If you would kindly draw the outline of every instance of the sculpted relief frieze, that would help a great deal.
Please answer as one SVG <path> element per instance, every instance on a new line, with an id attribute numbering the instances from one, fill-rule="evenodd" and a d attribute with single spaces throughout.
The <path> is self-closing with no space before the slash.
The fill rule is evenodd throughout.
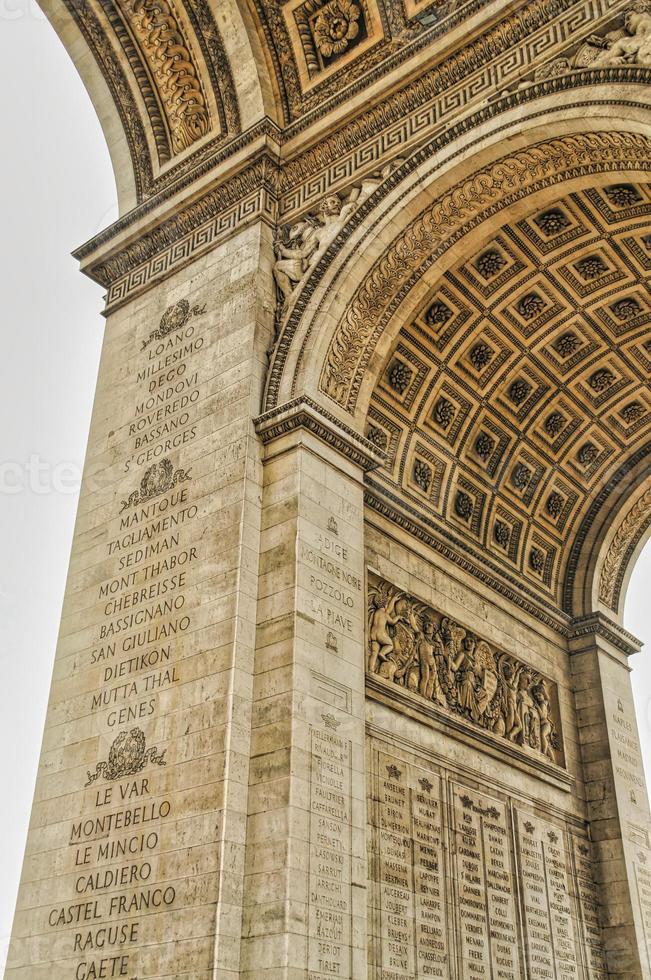
<path id="1" fill-rule="evenodd" d="M 281 227 L 274 243 L 275 256 L 274 275 L 278 291 L 277 319 L 281 320 L 285 318 L 292 306 L 292 301 L 299 289 L 328 247 L 342 230 L 348 219 L 394 170 L 404 161 L 397 157 L 378 172 L 368 176 L 350 190 L 344 200 L 337 194 L 328 195 L 319 204 L 315 211 L 309 213 L 292 225 Z"/>
<path id="2" fill-rule="evenodd" d="M 423 711 L 432 711 L 442 719 L 452 716 L 470 728 L 478 728 L 556 765 L 564 763 L 556 685 L 526 663 L 500 650 L 454 620 L 371 573 L 369 577 L 368 613 L 368 674 L 390 686 L 395 685 L 411 695 Z"/>
<path id="3" fill-rule="evenodd" d="M 549 78 L 573 71 L 596 68 L 633 67 L 651 68 L 651 0 L 636 0 L 618 19 L 618 25 L 603 32 L 591 35 L 569 56 L 556 59 L 545 65 L 537 71 L 535 77 L 541 79 Z"/>

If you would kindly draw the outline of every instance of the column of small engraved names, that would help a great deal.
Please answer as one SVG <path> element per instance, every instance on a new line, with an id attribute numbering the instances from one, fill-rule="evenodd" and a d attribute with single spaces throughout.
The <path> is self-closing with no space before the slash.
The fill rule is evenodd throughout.
<path id="1" fill-rule="evenodd" d="M 308 980 L 324 980 L 329 977 L 349 980 L 351 972 L 351 742 L 332 731 L 311 730 L 310 827 L 309 910 L 309 939 Z"/>
<path id="2" fill-rule="evenodd" d="M 500 980 L 516 980 L 520 977 L 517 937 L 515 896 L 508 837 L 506 805 L 500 801 L 455 783 L 453 791 L 454 876 L 455 880 L 460 976 L 469 980 L 496 978 Z"/>
<path id="3" fill-rule="evenodd" d="M 517 843 L 521 872 L 524 927 L 529 970 L 532 976 L 562 980 L 578 980 L 580 975 L 576 949 L 576 941 L 563 830 L 537 816 L 517 811 Z"/>
<path id="4" fill-rule="evenodd" d="M 443 827 L 440 777 L 382 754 L 380 761 L 379 798 L 377 808 L 377 851 L 379 880 L 380 954 L 377 975 L 382 980 L 398 980 L 402 978 L 445 978 L 450 977 L 444 867 Z"/>
<path id="5" fill-rule="evenodd" d="M 186 599 L 192 567 L 199 556 L 194 528 L 199 510 L 191 498 L 191 470 L 174 451 L 194 440 L 198 428 L 193 417 L 199 398 L 199 371 L 192 363 L 205 342 L 182 308 L 173 322 L 143 343 L 135 358 L 133 410 L 125 426 L 114 431 L 115 450 L 121 454 L 127 489 L 117 498 L 101 567 L 110 575 L 96 586 L 95 598 L 101 618 L 96 627 L 96 640 L 85 655 L 85 667 L 95 677 L 84 714 L 92 718 L 92 731 L 99 733 L 99 758 L 88 771 L 81 814 L 70 825 L 68 842 L 74 870 L 73 890 L 66 900 L 48 910 L 48 925 L 55 929 L 73 929 L 70 946 L 76 980 L 104 977 L 133 977 L 139 972 L 140 948 L 148 943 L 146 917 L 161 915 L 179 903 L 179 882 L 169 870 L 162 841 L 175 814 L 175 796 L 166 774 L 171 752 L 157 743 L 166 736 L 163 719 L 174 709 L 173 691 L 181 683 L 181 641 L 193 623 Z"/>
<path id="6" fill-rule="evenodd" d="M 582 927 L 583 947 L 589 980 L 606 980 L 607 974 L 602 945 L 600 925 L 598 892 L 594 877 L 590 844 L 587 840 L 572 837 L 573 844 L 575 877 Z"/>

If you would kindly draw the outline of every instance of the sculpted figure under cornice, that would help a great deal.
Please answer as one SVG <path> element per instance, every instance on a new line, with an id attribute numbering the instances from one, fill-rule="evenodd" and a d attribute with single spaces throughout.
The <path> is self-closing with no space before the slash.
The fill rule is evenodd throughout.
<path id="1" fill-rule="evenodd" d="M 274 276 L 279 292 L 279 314 L 282 319 L 288 311 L 292 298 L 300 285 L 343 227 L 350 216 L 403 161 L 397 158 L 379 172 L 362 179 L 360 186 L 353 187 L 344 202 L 337 194 L 332 194 L 323 199 L 314 213 L 309 214 L 288 228 L 282 229 L 274 244 L 276 259 L 274 267 Z"/>
<path id="2" fill-rule="evenodd" d="M 368 672 L 402 687 L 434 703 L 439 707 L 516 744 L 531 748 L 558 765 L 560 745 L 547 680 L 525 664 L 493 648 L 489 644 L 448 617 L 439 615 L 429 607 L 379 579 L 369 585 L 368 626 Z"/>
<path id="3" fill-rule="evenodd" d="M 579 48 L 573 57 L 557 59 L 541 68 L 536 74 L 537 78 L 542 79 L 562 74 L 569 71 L 592 68 L 632 66 L 643 67 L 651 67 L 651 0 L 638 0 L 625 15 L 623 27 L 607 32 L 604 36 L 592 35 Z"/>

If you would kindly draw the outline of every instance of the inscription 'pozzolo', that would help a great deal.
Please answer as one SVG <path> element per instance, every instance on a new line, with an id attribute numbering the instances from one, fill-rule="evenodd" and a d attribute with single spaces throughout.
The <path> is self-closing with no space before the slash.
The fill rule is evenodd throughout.
<path id="1" fill-rule="evenodd" d="M 469 630 L 372 574 L 369 578 L 368 614 L 368 673 L 399 686 L 428 702 L 432 706 L 520 746 L 532 749 L 553 763 L 563 764 L 563 755 L 558 714 L 556 686 L 531 667 L 511 656 L 498 650 Z"/>

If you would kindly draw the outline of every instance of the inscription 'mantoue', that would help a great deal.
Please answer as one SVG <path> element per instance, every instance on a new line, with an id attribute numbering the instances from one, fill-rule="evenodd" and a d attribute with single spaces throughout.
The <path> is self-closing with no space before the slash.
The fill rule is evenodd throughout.
<path id="1" fill-rule="evenodd" d="M 456 622 L 374 575 L 370 575 L 368 605 L 368 673 L 403 688 L 432 708 L 452 714 L 473 726 L 477 726 L 516 745 L 532 750 L 555 764 L 564 764 L 555 685 L 532 667 L 493 646 Z"/>

